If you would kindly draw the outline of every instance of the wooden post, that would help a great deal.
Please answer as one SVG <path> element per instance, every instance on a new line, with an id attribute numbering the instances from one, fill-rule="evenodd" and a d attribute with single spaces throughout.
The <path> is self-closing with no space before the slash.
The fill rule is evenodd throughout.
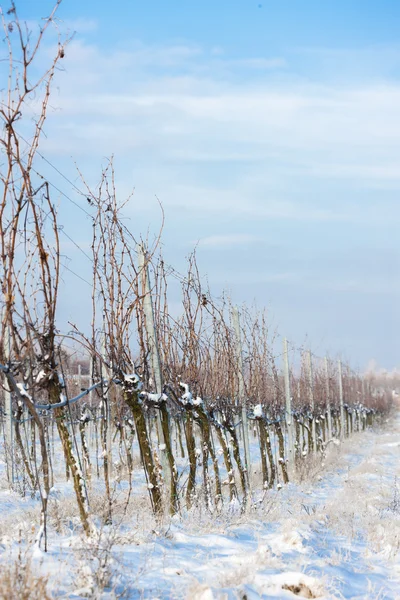
<path id="1" fill-rule="evenodd" d="M 328 440 L 332 439 L 332 417 L 331 413 L 330 392 L 329 367 L 328 357 L 324 358 L 325 365 L 326 387 L 326 404 L 327 416 L 328 436 Z"/>
<path id="2" fill-rule="evenodd" d="M 4 392 L 6 420 L 5 436 L 6 448 L 6 453 L 7 461 L 6 459 L 8 479 L 11 486 L 13 486 L 15 479 L 14 458 L 13 427 L 12 400 L 12 395 L 7 381 L 4 387 Z M 8 324 L 5 329 L 4 352 L 9 364 L 11 363 L 11 355 L 10 332 Z"/>
<path id="3" fill-rule="evenodd" d="M 289 363 L 288 348 L 288 343 L 286 338 L 284 338 L 283 343 L 284 378 L 285 384 L 285 416 L 287 432 L 288 457 L 290 469 L 295 469 L 294 452 L 294 438 L 293 419 L 291 402 L 290 375 Z"/>
<path id="4" fill-rule="evenodd" d="M 245 456 L 245 460 L 247 475 L 247 480 L 250 487 L 251 483 L 251 463 L 249 441 L 246 394 L 243 372 L 243 354 L 239 313 L 238 309 L 235 305 L 232 310 L 232 317 L 236 340 L 236 346 L 237 364 L 239 384 L 239 400 L 241 403 L 242 429 L 243 433 Z"/>
<path id="5" fill-rule="evenodd" d="M 342 363 L 340 359 L 338 362 L 338 376 L 339 392 L 340 414 L 341 427 L 340 430 L 340 437 L 342 441 L 344 438 L 345 419 L 344 410 L 344 405 L 343 386 L 342 367 Z"/>
<path id="6" fill-rule="evenodd" d="M 308 375 L 309 383 L 309 395 L 310 407 L 312 414 L 312 436 L 313 452 L 316 453 L 317 449 L 316 430 L 316 426 L 314 413 L 315 407 L 314 395 L 313 376 L 313 368 L 311 351 L 309 350 L 307 353 Z"/>
<path id="7" fill-rule="evenodd" d="M 79 394 L 82 388 L 82 375 L 81 364 L 79 363 L 77 367 L 78 369 L 77 378 L 78 392 Z"/>
<path id="8" fill-rule="evenodd" d="M 149 271 L 147 263 L 147 250 L 142 244 L 138 244 L 138 262 L 142 286 L 144 317 L 145 315 L 145 324 L 149 349 L 152 374 L 154 378 L 156 394 L 163 394 L 162 372 L 155 326 L 150 284 Z M 168 442 L 165 438 L 166 433 L 163 428 L 160 411 L 156 410 L 156 424 L 158 440 L 158 451 L 162 468 L 166 491 L 171 490 L 171 482 L 172 474 L 166 451 L 169 446 Z"/>
<path id="9" fill-rule="evenodd" d="M 91 419 L 89 423 L 89 441 L 95 448 L 95 433 L 97 425 L 95 425 L 95 420 L 97 420 L 97 411 L 93 405 L 93 399 L 94 393 L 92 390 L 89 394 L 89 402 Z M 89 367 L 88 386 L 89 388 L 94 382 L 94 359 L 92 354 L 90 357 Z"/>
<path id="10" fill-rule="evenodd" d="M 105 409 L 103 412 L 103 415 L 105 419 L 106 433 L 106 450 L 108 461 L 108 473 L 111 478 L 113 466 L 112 451 L 112 437 L 111 424 L 110 395 L 109 391 L 106 391 L 102 398 L 103 405 Z M 106 357 L 106 338 L 104 332 L 102 342 L 102 354 L 105 363 Z M 108 369 L 104 365 L 104 375 L 107 380 L 107 387 L 109 387 L 109 381 L 111 375 Z"/>

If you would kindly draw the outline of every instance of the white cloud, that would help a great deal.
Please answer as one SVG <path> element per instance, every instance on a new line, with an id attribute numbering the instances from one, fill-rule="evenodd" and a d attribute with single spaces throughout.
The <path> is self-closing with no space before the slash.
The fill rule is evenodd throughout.
<path id="1" fill-rule="evenodd" d="M 229 141 L 236 137 L 238 141 L 249 141 L 293 149 L 305 147 L 309 150 L 331 147 L 335 149 L 343 143 L 350 144 L 361 153 L 364 143 L 399 143 L 400 123 L 400 86 L 396 84 L 368 85 L 341 88 L 294 82 L 282 84 L 257 80 L 244 84 L 233 79 L 220 82 L 209 73 L 205 76 L 198 73 L 198 57 L 204 54 L 200 48 L 187 46 L 175 46 L 167 48 L 149 48 L 137 45 L 133 49 L 104 54 L 97 48 L 74 40 L 68 49 L 66 60 L 67 73 L 59 79 L 60 91 L 58 102 L 63 112 L 63 117 L 118 117 L 122 119 L 146 117 L 147 123 L 152 117 L 157 125 L 171 119 L 192 126 L 189 132 L 203 130 L 206 135 L 213 134 L 212 128 L 218 123 L 216 134 L 229 133 Z M 152 65 L 162 69 L 178 65 L 183 61 L 192 61 L 191 75 L 178 73 L 174 76 L 167 72 L 146 74 L 146 67 Z M 235 62 L 253 66 L 284 61 L 280 59 L 247 59 Z"/>
<path id="2" fill-rule="evenodd" d="M 238 287 L 240 295 L 258 293 L 264 300 L 278 289 L 277 306 L 288 305 L 286 317 L 301 321 L 301 331 L 315 326 L 318 331 L 330 317 L 324 304 L 330 306 L 333 321 L 339 312 L 358 318 L 361 309 L 376 315 L 376 339 L 383 327 L 379 316 L 391 320 L 391 305 L 385 296 L 398 294 L 398 287 L 392 284 L 396 265 L 385 258 L 371 261 L 366 272 L 359 273 L 365 257 L 355 262 L 354 249 L 383 245 L 396 258 L 397 238 L 387 241 L 400 215 L 396 192 L 400 187 L 400 83 L 394 79 L 376 81 L 370 78 L 342 81 L 338 78 L 301 79 L 293 70 L 292 62 L 277 57 L 232 59 L 221 49 L 208 50 L 190 44 L 151 48 L 137 43 L 107 52 L 75 39 L 68 48 L 65 63 L 66 73 L 57 73 L 57 85 L 41 151 L 64 172 L 70 167 L 70 178 L 75 180 L 72 156 L 90 182 L 98 182 L 100 166 L 105 157 L 115 153 L 117 186 L 121 199 L 136 187 L 132 208 L 126 208 L 127 223 L 134 232 L 159 230 L 160 213 L 155 194 L 159 196 L 166 210 L 165 246 L 175 254 L 170 263 L 180 262 L 190 242 L 200 238 L 199 259 L 217 287 L 227 282 Z M 76 212 L 64 200 L 60 206 L 67 229 Z M 223 267 L 211 258 L 219 256 L 218 248 L 229 249 L 231 261 Z M 310 310 L 310 321 L 302 319 L 301 314 Z M 346 256 L 338 267 L 338 250 Z"/>
<path id="3" fill-rule="evenodd" d="M 232 247 L 257 243 L 262 241 L 261 237 L 250 234 L 224 234 L 214 235 L 202 238 L 199 241 L 199 245 L 212 248 Z"/>
<path id="4" fill-rule="evenodd" d="M 92 33 L 98 29 L 98 22 L 94 19 L 78 18 L 76 19 L 66 19 L 61 22 L 62 26 L 66 28 L 72 32 L 76 32 L 77 34 L 81 34 Z"/>
<path id="5" fill-rule="evenodd" d="M 274 58 L 258 58 L 240 59 L 228 62 L 228 65 L 232 66 L 236 66 L 250 69 L 261 70 L 280 69 L 288 67 L 287 61 L 281 57 L 276 57 Z"/>
<path id="6" fill-rule="evenodd" d="M 227 285 L 237 284 L 238 280 L 244 285 L 280 284 L 285 285 L 296 286 L 302 283 L 302 273 L 296 272 L 284 271 L 272 273 L 273 272 L 250 271 L 247 269 L 246 271 L 238 270 L 232 273 L 224 273 L 223 278 L 223 283 Z M 221 283 L 221 274 L 218 277 L 210 278 L 210 283 Z"/>
<path id="7" fill-rule="evenodd" d="M 231 215 L 306 221 L 375 221 L 379 215 L 380 207 L 365 208 L 360 215 L 359 204 L 339 197 L 337 203 L 326 197 L 332 183 L 358 190 L 400 189 L 400 173 L 396 158 L 400 155 L 400 84 L 393 82 L 342 84 L 336 82 L 317 84 L 286 74 L 284 79 L 267 79 L 250 66 L 284 67 L 287 63 L 281 58 L 230 59 L 221 52 L 216 55 L 195 45 L 147 46 L 137 43 L 108 52 L 75 39 L 69 46 L 65 61 L 66 72 L 58 74 L 58 89 L 52 99 L 53 112 L 46 127 L 48 137 L 43 139 L 42 151 L 56 162 L 71 156 L 93 178 L 93 166 L 112 153 L 131 166 L 118 172 L 119 183 L 124 189 L 137 185 L 138 192 L 147 197 L 159 194 L 165 207 L 185 208 L 211 214 L 226 212 Z M 244 69 L 246 63 L 254 75 L 244 82 L 235 72 L 239 62 Z M 226 77 L 218 78 L 223 63 Z"/>

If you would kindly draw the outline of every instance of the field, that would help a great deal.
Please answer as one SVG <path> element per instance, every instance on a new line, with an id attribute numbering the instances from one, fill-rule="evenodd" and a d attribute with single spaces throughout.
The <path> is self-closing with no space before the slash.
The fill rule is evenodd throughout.
<path id="1" fill-rule="evenodd" d="M 400 418 L 394 413 L 389 420 L 373 430 L 356 434 L 344 443 L 334 445 L 325 457 L 312 460 L 281 490 L 269 490 L 267 494 L 254 493 L 253 501 L 243 511 L 238 503 L 228 503 L 219 511 L 206 511 L 200 502 L 179 514 L 155 519 L 148 501 L 143 478 L 137 469 L 133 471 L 134 493 L 126 506 L 127 485 L 125 481 L 112 480 L 113 523 L 106 525 L 98 518 L 107 508 L 103 486 L 97 483 L 91 490 L 91 507 L 96 516 L 91 537 L 85 537 L 76 514 L 72 485 L 64 482 L 51 489 L 49 501 L 49 529 L 48 552 L 44 553 L 35 542 L 36 524 L 40 517 L 40 501 L 8 491 L 3 462 L 0 502 L 2 517 L 0 532 L 3 572 L 0 595 L 5 598 L 42 598 L 45 584 L 49 596 L 75 598 L 241 598 L 397 598 L 400 584 L 400 491 L 399 486 Z M 18 596 L 16 586 L 30 591 Z"/>
<path id="2" fill-rule="evenodd" d="M 132 195 L 121 198 L 113 158 L 107 160 L 95 182 L 76 167 L 76 184 L 55 167 L 58 176 L 72 186 L 78 202 L 60 190 L 41 170 L 43 164 L 54 167 L 41 151 L 55 80 L 72 38 L 63 33 L 56 17 L 61 0 L 33 32 L 19 17 L 14 3 L 1 17 L 3 22 L 2 97 L 0 240 L 1 321 L 0 336 L 0 558 L 0 599 L 93 598 L 149 598 L 228 599 L 281 598 L 400 598 L 399 373 L 357 368 L 339 351 L 328 354 L 287 338 L 272 324 L 267 308 L 234 302 L 228 292 L 212 290 L 198 266 L 196 251 L 189 252 L 183 273 L 167 262 L 162 237 L 165 215 L 160 202 L 158 230 L 144 239 L 136 228 Z M 78 243 L 60 221 L 65 206 L 86 224 L 84 242 Z M 70 269 L 66 252 L 72 245 L 90 268 L 88 279 Z M 63 278 L 67 270 L 85 286 L 66 288 Z M 69 317 L 69 304 L 77 308 Z"/>

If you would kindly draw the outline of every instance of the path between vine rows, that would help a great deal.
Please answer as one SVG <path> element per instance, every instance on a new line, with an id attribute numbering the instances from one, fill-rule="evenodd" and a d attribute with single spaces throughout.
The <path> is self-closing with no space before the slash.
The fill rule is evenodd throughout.
<path id="1" fill-rule="evenodd" d="M 243 516 L 237 512 L 218 519 L 211 519 L 206 515 L 173 519 L 171 524 L 134 543 L 122 544 L 113 548 L 121 575 L 121 588 L 126 587 L 126 598 L 189 598 L 195 600 L 277 598 L 317 598 L 400 599 L 400 412 L 379 430 L 356 434 L 328 456 L 325 467 L 314 480 L 285 486 L 282 490 L 269 492 L 259 509 Z M 47 557 L 37 557 L 38 566 L 50 575 L 50 589 L 59 597 L 77 598 L 88 597 L 88 591 L 66 573 L 72 568 L 67 556 L 71 538 L 52 543 Z M 97 596 L 101 598 L 114 598 L 117 590 Z M 58 583 L 52 585 L 56 573 Z M 135 526 L 140 528 L 140 518 Z"/>
<path id="2" fill-rule="evenodd" d="M 313 484 L 289 485 L 271 497 L 271 517 L 234 525 L 227 524 L 224 530 L 188 533 L 183 522 L 172 526 L 166 539 L 155 540 L 147 555 L 142 578 L 137 582 L 138 594 L 154 598 L 183 597 L 206 600 L 228 598 L 293 598 L 298 597 L 321 598 L 400 598 L 400 416 L 398 412 L 382 430 L 357 434 L 353 440 L 346 442 L 331 467 Z M 141 553 L 134 549 L 125 553 L 125 563 L 137 566 Z"/>

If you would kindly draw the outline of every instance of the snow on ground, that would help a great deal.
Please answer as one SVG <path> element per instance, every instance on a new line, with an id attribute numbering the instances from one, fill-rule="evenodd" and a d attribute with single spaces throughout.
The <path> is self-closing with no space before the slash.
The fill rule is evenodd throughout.
<path id="1" fill-rule="evenodd" d="M 140 499 L 132 498 L 133 507 L 119 528 L 105 527 L 99 533 L 99 541 L 84 542 L 72 515 L 70 534 L 51 532 L 48 555 L 36 552 L 32 562 L 36 571 L 49 575 L 49 589 L 54 596 L 68 598 L 114 598 L 122 594 L 127 598 L 189 598 L 195 600 L 277 598 L 317 598 L 400 599 L 400 415 L 396 415 L 382 430 L 358 434 L 338 448 L 334 447 L 323 465 L 309 465 L 298 477 L 297 482 L 266 494 L 262 502 L 242 515 L 235 506 L 222 514 L 212 516 L 198 509 L 158 526 L 140 505 Z M 0 509 L 29 538 L 29 510 L 33 510 L 32 500 L 20 501 L 17 508 L 15 497 L 5 490 L 0 495 Z M 0 529 L 0 560 L 5 562 L 16 554 L 16 544 L 3 525 Z M 97 593 L 103 585 L 106 591 Z"/>

